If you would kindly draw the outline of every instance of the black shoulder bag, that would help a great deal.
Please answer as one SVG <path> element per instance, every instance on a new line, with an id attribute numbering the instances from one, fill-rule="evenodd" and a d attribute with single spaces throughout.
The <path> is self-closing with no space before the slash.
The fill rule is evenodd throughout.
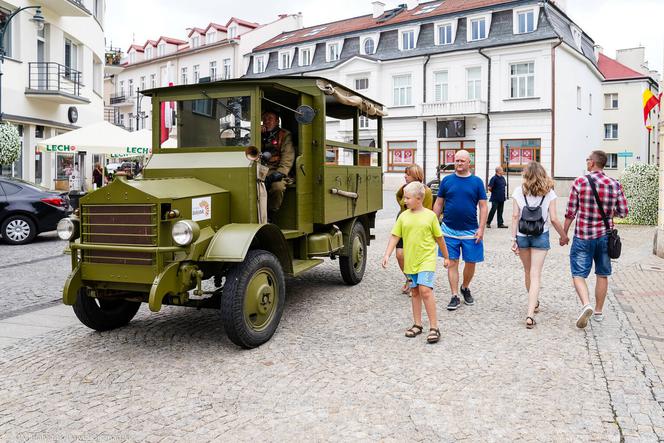
<path id="1" fill-rule="evenodd" d="M 597 191 L 595 183 L 590 175 L 586 175 L 592 190 L 602 218 L 605 226 L 608 238 L 608 254 L 611 259 L 616 259 L 620 257 L 621 253 L 621 240 L 616 229 L 611 229 L 610 227 L 609 220 L 605 213 Z"/>
<path id="2" fill-rule="evenodd" d="M 519 231 L 523 234 L 530 236 L 537 236 L 543 233 L 545 221 L 542 215 L 542 209 L 541 207 L 546 196 L 543 196 L 538 206 L 529 206 L 525 193 L 523 193 L 525 204 L 521 211 L 521 216 L 519 222 Z"/>

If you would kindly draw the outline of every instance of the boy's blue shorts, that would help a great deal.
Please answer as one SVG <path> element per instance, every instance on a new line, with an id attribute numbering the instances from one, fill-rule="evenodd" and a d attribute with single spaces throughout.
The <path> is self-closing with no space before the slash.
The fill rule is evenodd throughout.
<path id="1" fill-rule="evenodd" d="M 425 286 L 433 289 L 435 280 L 435 272 L 429 271 L 423 271 L 416 274 L 405 274 L 410 280 L 410 287 L 415 288 L 419 285 Z"/>

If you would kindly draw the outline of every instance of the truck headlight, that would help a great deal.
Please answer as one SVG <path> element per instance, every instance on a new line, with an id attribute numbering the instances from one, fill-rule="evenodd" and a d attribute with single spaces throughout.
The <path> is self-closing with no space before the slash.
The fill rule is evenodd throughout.
<path id="1" fill-rule="evenodd" d="M 186 246 L 190 244 L 195 241 L 198 237 L 200 233 L 200 229 L 197 223 L 190 220 L 182 220 L 177 222 L 173 225 L 172 232 L 172 237 L 175 243 L 181 246 Z"/>
<path id="2" fill-rule="evenodd" d="M 63 218 L 58 222 L 57 227 L 57 233 L 60 239 L 67 241 L 70 241 L 74 239 L 78 236 L 78 225 L 73 221 L 69 218 Z"/>

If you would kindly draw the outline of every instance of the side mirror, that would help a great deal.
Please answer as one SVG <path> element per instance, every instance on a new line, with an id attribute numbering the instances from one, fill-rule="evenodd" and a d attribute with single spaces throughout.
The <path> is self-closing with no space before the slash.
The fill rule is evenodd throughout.
<path id="1" fill-rule="evenodd" d="M 298 123 L 303 124 L 311 124 L 315 118 L 316 112 L 313 108 L 307 105 L 302 105 L 297 107 L 295 111 L 295 119 Z"/>

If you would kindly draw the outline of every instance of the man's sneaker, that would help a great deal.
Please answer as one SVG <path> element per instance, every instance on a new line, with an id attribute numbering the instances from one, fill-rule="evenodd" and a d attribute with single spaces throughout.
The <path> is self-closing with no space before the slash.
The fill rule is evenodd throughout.
<path id="1" fill-rule="evenodd" d="M 499 224 L 501 225 L 498 225 L 498 228 L 504 229 L 508 228 L 508 226 L 503 224 Z"/>
<path id="2" fill-rule="evenodd" d="M 452 296 L 452 297 L 448 305 L 447 306 L 447 310 L 452 311 L 457 309 L 460 305 L 460 300 L 458 296 Z"/>
<path id="3" fill-rule="evenodd" d="M 584 306 L 578 318 L 577 317 L 576 325 L 577 327 L 582 329 L 586 327 L 588 323 L 589 318 L 593 315 L 593 310 L 592 308 L 589 304 Z"/>
<path id="4" fill-rule="evenodd" d="M 604 314 L 601 312 L 595 312 L 592 317 L 593 320 L 597 322 L 599 322 L 603 321 L 604 317 Z"/>
<path id="5" fill-rule="evenodd" d="M 470 288 L 466 288 L 460 287 L 460 291 L 464 299 L 464 303 L 469 306 L 474 305 L 474 300 L 469 289 Z"/>
<path id="6" fill-rule="evenodd" d="M 488 222 L 486 225 L 486 228 L 491 228 L 491 226 Z"/>

